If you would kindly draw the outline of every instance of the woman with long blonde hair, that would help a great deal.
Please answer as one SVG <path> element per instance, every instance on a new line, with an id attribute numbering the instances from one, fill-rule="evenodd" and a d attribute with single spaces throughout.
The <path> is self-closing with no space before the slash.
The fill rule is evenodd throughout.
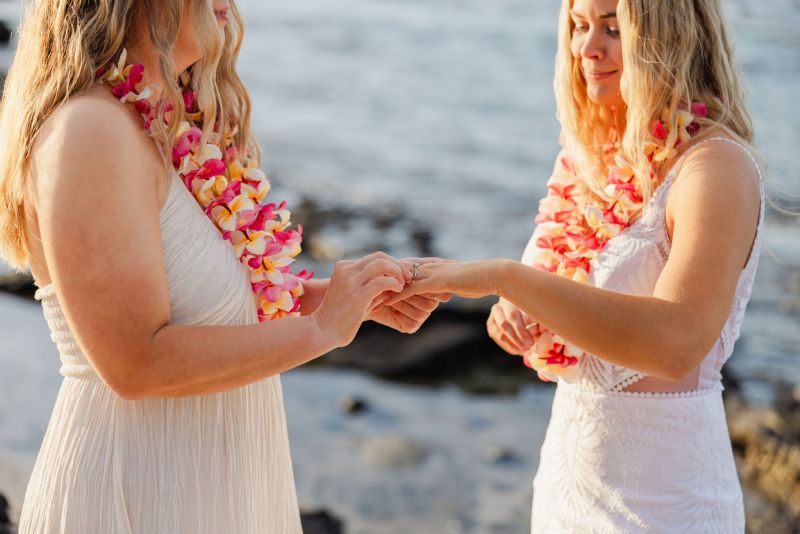
<path id="1" fill-rule="evenodd" d="M 419 281 L 400 295 L 440 290 L 470 297 L 500 295 L 488 321 L 488 333 L 507 352 L 518 355 L 544 379 L 559 382 L 534 484 L 532 532 L 562 533 L 615 532 L 744 532 L 743 504 L 722 403 L 721 367 L 732 354 L 751 292 L 760 250 L 764 195 L 761 173 L 751 150 L 753 133 L 736 73 L 719 0 L 564 0 L 561 12 L 555 82 L 562 147 L 536 218 L 537 226 L 521 261 L 497 260 L 423 265 Z"/>
<path id="2" fill-rule="evenodd" d="M 404 332 L 415 331 L 439 301 L 417 296 L 387 307 L 385 294 L 401 290 L 416 270 L 416 264 L 377 253 L 356 261 L 336 263 L 332 280 L 309 280 L 307 273 L 293 273 L 289 266 L 300 249 L 300 231 L 290 227 L 286 206 L 266 201 L 270 184 L 258 168 L 258 150 L 249 133 L 250 100 L 234 68 L 242 37 L 242 21 L 232 0 L 38 0 L 29 4 L 4 90 L 0 120 L 0 246 L 5 259 L 20 268 L 30 266 L 61 360 L 64 379 L 25 497 L 19 533 L 301 533 L 278 374 L 351 341 L 362 321 L 372 319 Z"/>

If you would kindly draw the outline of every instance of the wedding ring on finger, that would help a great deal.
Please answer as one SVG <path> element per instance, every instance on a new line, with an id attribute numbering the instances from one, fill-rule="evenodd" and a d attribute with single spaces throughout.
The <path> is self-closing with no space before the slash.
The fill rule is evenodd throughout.
<path id="1" fill-rule="evenodd" d="M 412 266 L 412 274 L 411 283 L 413 284 L 417 279 L 418 270 L 421 264 L 415 263 Z"/>

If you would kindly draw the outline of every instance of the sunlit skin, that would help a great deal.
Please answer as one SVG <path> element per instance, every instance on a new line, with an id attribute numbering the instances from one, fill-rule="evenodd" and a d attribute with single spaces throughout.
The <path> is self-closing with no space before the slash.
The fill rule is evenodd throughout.
<path id="1" fill-rule="evenodd" d="M 609 362 L 649 375 L 628 387 L 628 391 L 672 392 L 697 389 L 699 365 L 717 340 L 728 315 L 739 276 L 749 256 L 758 221 L 760 192 L 758 172 L 744 151 L 723 141 L 703 145 L 686 156 L 668 196 L 665 223 L 672 246 L 669 257 L 651 296 L 636 296 L 594 287 L 540 271 L 514 261 L 503 259 L 432 264 L 421 267 L 421 279 L 395 298 L 402 298 L 416 292 L 442 291 L 472 298 L 495 294 L 501 297 L 487 320 L 487 332 L 506 352 L 521 356 L 531 348 L 533 339 L 526 326 L 536 321 L 586 351 Z M 586 79 L 587 95 L 596 104 L 619 110 L 625 108 L 619 89 L 623 67 L 621 43 L 615 13 L 618 5 L 612 0 L 575 0 L 571 14 L 575 26 L 570 47 Z M 691 141 L 678 147 L 678 157 L 706 136 L 727 136 L 711 127 Z"/>
<path id="2" fill-rule="evenodd" d="M 623 69 L 622 48 L 616 14 L 617 1 L 613 0 L 575 0 L 570 14 L 574 27 L 571 44 L 572 55 L 579 64 L 586 84 L 587 95 L 594 103 L 623 110 L 624 102 L 620 93 L 620 82 Z"/>
<path id="3" fill-rule="evenodd" d="M 126 399 L 203 395 L 236 388 L 278 374 L 351 342 L 363 320 L 371 319 L 406 333 L 415 332 L 446 294 L 412 296 L 388 307 L 383 302 L 388 293 L 399 292 L 411 278 L 412 264 L 438 260 L 420 259 L 398 260 L 379 252 L 355 261 L 337 262 L 332 279 L 309 282 L 302 304 L 303 316 L 244 326 L 196 326 L 171 324 L 167 279 L 163 264 L 159 217 L 169 189 L 169 179 L 157 148 L 142 127 L 139 115 L 131 106 L 124 106 L 104 87 L 97 86 L 60 106 L 45 122 L 32 148 L 25 196 L 27 235 L 31 269 L 40 288 L 53 282 L 56 295 L 73 334 L 96 372 L 116 394 Z M 128 59 L 145 65 L 144 86 L 158 82 L 157 56 L 141 21 L 133 26 L 141 33 L 131 36 Z M 183 23 L 172 58 L 180 72 L 199 59 L 192 28 Z M 213 2 L 220 29 L 227 21 L 227 2 Z"/>

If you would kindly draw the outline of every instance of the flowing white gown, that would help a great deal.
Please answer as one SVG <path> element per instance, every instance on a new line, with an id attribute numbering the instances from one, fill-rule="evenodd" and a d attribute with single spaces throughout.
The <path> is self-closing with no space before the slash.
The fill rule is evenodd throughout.
<path id="1" fill-rule="evenodd" d="M 37 291 L 61 358 L 63 381 L 24 500 L 19 533 L 24 534 L 61 533 L 99 534 L 252 533 L 299 534 L 301 530 L 279 377 L 274 377 L 219 394 L 167 399 L 124 400 L 112 392 L 90 366 L 67 325 L 52 284 Z M 202 325 L 240 325 L 257 323 L 255 302 L 245 267 L 240 264 L 231 248 L 175 175 L 160 216 L 164 266 L 167 274 L 172 323 Z"/>
<path id="2" fill-rule="evenodd" d="M 645 376 L 588 355 L 581 360 L 577 379 L 559 382 L 534 484 L 531 533 L 704 533 L 744 533 L 743 499 L 733 457 L 722 399 L 721 368 L 733 352 L 753 285 L 759 256 L 764 215 L 763 177 L 761 183 L 761 211 L 751 255 L 739 278 L 729 316 L 713 349 L 701 363 L 698 390 L 678 393 L 630 393 L 623 390 Z M 671 246 L 665 225 L 666 198 L 680 160 L 656 191 L 637 222 L 609 242 L 592 264 L 589 283 L 595 286 L 631 294 L 650 295 L 668 257 Z M 535 232 L 522 261 L 534 256 L 537 236 Z M 711 138 L 694 146 L 710 142 L 733 143 L 725 138 Z M 747 152 L 757 169 L 756 160 Z"/>

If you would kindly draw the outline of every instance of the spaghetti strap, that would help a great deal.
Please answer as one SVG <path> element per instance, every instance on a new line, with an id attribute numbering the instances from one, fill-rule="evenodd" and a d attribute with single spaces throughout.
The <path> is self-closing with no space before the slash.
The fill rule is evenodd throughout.
<path id="1" fill-rule="evenodd" d="M 700 141 L 693 145 L 679 158 L 671 168 L 667 176 L 674 179 L 673 176 L 678 170 L 686 157 L 699 147 L 713 141 L 722 141 L 736 146 L 744 151 L 756 169 L 759 177 L 759 182 L 763 193 L 764 179 L 761 168 L 752 152 L 743 144 L 737 141 L 721 136 L 714 136 Z"/>

